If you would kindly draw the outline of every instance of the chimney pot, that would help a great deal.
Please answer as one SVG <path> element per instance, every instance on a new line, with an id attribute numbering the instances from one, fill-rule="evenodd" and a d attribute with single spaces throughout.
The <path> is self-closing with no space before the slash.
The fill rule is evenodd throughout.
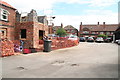
<path id="1" fill-rule="evenodd" d="M 105 25 L 105 22 L 103 22 L 103 25 Z"/>
<path id="2" fill-rule="evenodd" d="M 99 21 L 98 24 L 99 26 Z"/>
<path id="3" fill-rule="evenodd" d="M 82 25 L 82 21 L 81 24 L 79 25 Z"/>

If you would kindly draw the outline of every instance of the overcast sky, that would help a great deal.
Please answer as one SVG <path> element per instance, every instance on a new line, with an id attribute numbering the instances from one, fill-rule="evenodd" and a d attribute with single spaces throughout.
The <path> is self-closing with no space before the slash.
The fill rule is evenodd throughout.
<path id="1" fill-rule="evenodd" d="M 83 24 L 97 24 L 98 20 L 100 23 L 101 24 L 103 24 L 103 22 L 106 22 L 106 24 L 117 24 L 118 22 L 118 1 L 120 0 L 3 0 L 5 1 L 17 9 L 20 13 L 23 12 L 30 12 L 31 9 L 35 9 L 37 11 L 38 15 L 48 15 L 48 18 L 50 14 L 51 15 L 57 17 L 54 20 L 55 25 L 60 25 L 62 22 L 64 26 L 68 25 L 72 25 L 78 29 L 79 29 L 80 22 L 83 22 Z"/>

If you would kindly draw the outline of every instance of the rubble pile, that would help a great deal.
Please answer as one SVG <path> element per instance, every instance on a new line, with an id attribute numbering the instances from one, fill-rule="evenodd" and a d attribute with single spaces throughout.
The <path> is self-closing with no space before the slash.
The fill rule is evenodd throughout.
<path id="1" fill-rule="evenodd" d="M 2 57 L 14 55 L 14 45 L 12 41 L 8 40 L 2 40 L 4 41 L 0 41 L 1 47 L 1 55 Z"/>

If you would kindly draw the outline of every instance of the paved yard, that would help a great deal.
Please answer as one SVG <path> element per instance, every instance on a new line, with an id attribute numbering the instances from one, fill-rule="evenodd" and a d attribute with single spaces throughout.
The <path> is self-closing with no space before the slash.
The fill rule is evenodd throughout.
<path id="1" fill-rule="evenodd" d="M 48 53 L 42 52 L 24 55 L 13 56 L 7 57 L 2 59 L 3 74 L 3 78 L 117 78 L 118 76 L 118 45 L 111 43 L 90 43 L 84 42 L 82 43 L 81 43 L 77 46 L 69 48 L 57 50 L 52 51 Z"/>

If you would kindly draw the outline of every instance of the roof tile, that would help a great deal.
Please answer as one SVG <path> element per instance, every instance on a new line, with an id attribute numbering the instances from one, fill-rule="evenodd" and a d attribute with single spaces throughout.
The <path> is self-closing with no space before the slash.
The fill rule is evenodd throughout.
<path id="1" fill-rule="evenodd" d="M 11 8 L 16 9 L 13 7 L 9 4 L 5 2 L 0 0 L 0 4 L 2 4 Z"/>

